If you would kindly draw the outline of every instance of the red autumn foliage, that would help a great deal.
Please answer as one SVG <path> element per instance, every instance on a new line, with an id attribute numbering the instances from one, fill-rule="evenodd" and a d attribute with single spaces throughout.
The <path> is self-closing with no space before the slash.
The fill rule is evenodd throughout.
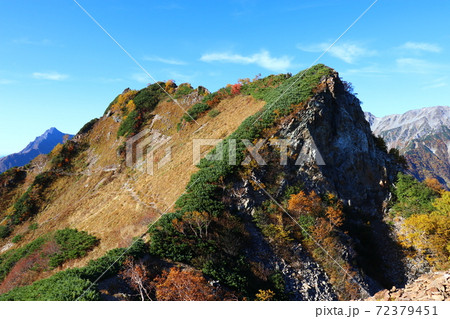
<path id="1" fill-rule="evenodd" d="M 50 255 L 59 252 L 59 246 L 53 241 L 49 241 L 42 246 L 42 248 L 27 256 L 19 260 L 11 269 L 0 285 L 0 294 L 5 293 L 16 287 L 19 287 L 29 285 L 36 280 L 41 272 L 47 269 Z"/>
<path id="2" fill-rule="evenodd" d="M 155 279 L 156 294 L 157 300 L 166 301 L 206 301 L 219 300 L 218 296 L 216 295 L 215 290 L 206 280 L 200 272 L 191 269 L 187 270 L 182 270 L 176 267 L 172 267 L 169 272 L 165 271 Z"/>
<path id="3" fill-rule="evenodd" d="M 240 83 L 238 83 L 231 86 L 231 93 L 232 95 L 236 95 L 240 94 L 242 86 L 242 84 Z"/>

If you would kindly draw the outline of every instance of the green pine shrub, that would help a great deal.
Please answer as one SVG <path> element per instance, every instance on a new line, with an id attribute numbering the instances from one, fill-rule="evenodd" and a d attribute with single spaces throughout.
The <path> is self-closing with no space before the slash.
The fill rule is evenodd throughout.
<path id="1" fill-rule="evenodd" d="M 59 230 L 54 234 L 54 239 L 60 248 L 60 252 L 50 257 L 49 266 L 53 268 L 57 267 L 61 265 L 66 261 L 72 259 L 76 259 L 82 257 L 86 255 L 88 251 L 98 244 L 99 240 L 94 236 L 90 235 L 84 231 L 80 231 L 73 229 L 65 228 L 67 229 Z"/>

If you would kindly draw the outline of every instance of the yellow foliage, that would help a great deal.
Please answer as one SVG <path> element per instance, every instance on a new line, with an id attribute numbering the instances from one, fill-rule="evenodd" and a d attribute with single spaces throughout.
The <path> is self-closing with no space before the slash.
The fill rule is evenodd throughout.
<path id="1" fill-rule="evenodd" d="M 441 198 L 436 198 L 432 205 L 436 208 L 436 213 L 441 215 L 450 216 L 450 192 L 448 191 L 444 191 Z"/>
<path id="2" fill-rule="evenodd" d="M 271 301 L 275 295 L 275 293 L 269 289 L 267 290 L 262 290 L 260 289 L 258 293 L 255 295 L 257 301 Z"/>
<path id="3" fill-rule="evenodd" d="M 409 248 L 413 248 L 419 253 L 425 256 L 428 261 L 434 266 L 438 268 L 442 268 L 445 267 L 450 255 L 448 248 L 450 244 L 450 216 L 441 214 L 437 212 L 434 212 L 430 214 L 419 214 L 413 215 L 404 221 L 399 234 L 399 239 L 402 245 Z"/>
<path id="4" fill-rule="evenodd" d="M 274 241 L 275 243 L 280 244 L 284 244 L 287 242 L 292 241 L 292 238 L 290 238 L 290 232 L 284 229 L 283 225 L 278 225 L 270 224 L 266 226 L 262 229 L 263 236 L 264 235 Z"/>
<path id="5" fill-rule="evenodd" d="M 111 107 L 111 111 L 115 112 L 120 110 L 124 107 L 127 107 L 129 111 L 133 110 L 128 107 L 134 106 L 135 108 L 134 101 L 132 105 L 128 103 L 130 103 L 137 93 L 139 91 L 134 90 L 130 90 L 118 96 L 116 101 Z"/>
<path id="6" fill-rule="evenodd" d="M 129 100 L 126 106 L 127 110 L 128 108 L 128 112 L 129 112 L 133 111 L 136 107 L 136 106 L 133 100 Z"/>
<path id="7" fill-rule="evenodd" d="M 59 143 L 53 148 L 53 149 L 50 154 L 52 156 L 54 156 L 61 153 L 63 146 L 63 144 Z"/>
<path id="8" fill-rule="evenodd" d="M 339 227 L 342 226 L 343 222 L 343 213 L 341 209 L 336 208 L 329 206 L 326 211 L 326 215 L 329 220 L 335 227 Z"/>
<path id="9" fill-rule="evenodd" d="M 248 84 L 251 82 L 249 78 L 242 78 L 244 79 L 239 79 L 238 82 L 239 83 L 243 85 Z"/>
<path id="10" fill-rule="evenodd" d="M 297 216 L 304 214 L 318 215 L 322 208 L 321 198 L 313 191 L 307 195 L 304 191 L 300 191 L 300 193 L 291 196 L 288 205 L 288 209 Z"/>
<path id="11" fill-rule="evenodd" d="M 441 193 L 445 191 L 444 190 L 442 186 L 437 179 L 433 178 L 426 178 L 423 182 L 425 185 L 433 190 L 437 193 Z"/>
<path id="12" fill-rule="evenodd" d="M 175 91 L 177 87 L 177 86 L 174 81 L 175 80 L 168 80 L 165 84 L 165 89 L 167 93 L 171 94 L 175 93 Z"/>

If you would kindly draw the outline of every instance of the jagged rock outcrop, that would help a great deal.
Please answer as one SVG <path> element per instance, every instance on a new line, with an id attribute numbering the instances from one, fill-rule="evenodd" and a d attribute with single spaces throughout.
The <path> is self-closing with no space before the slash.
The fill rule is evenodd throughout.
<path id="1" fill-rule="evenodd" d="M 385 212 L 386 202 L 390 195 L 389 186 L 394 180 L 399 168 L 394 159 L 376 146 L 369 124 L 365 119 L 358 98 L 346 91 L 336 72 L 321 82 L 315 95 L 298 113 L 285 119 L 271 139 L 288 139 L 292 153 L 300 156 L 288 156 L 287 165 L 281 165 L 275 169 L 269 165 L 260 167 L 253 171 L 252 178 L 264 185 L 271 184 L 275 170 L 282 171 L 283 178 L 278 184 L 274 196 L 281 194 L 286 187 L 301 182 L 308 191 L 314 190 L 320 194 L 331 193 L 344 202 L 347 213 L 347 234 L 342 234 L 342 241 L 346 243 L 342 252 L 343 257 L 351 264 L 358 264 L 359 268 L 354 278 L 361 287 L 361 294 L 374 293 L 384 287 L 390 287 L 394 284 L 401 285 L 406 283 L 401 258 L 394 242 L 391 238 L 389 229 L 382 219 Z M 326 273 L 299 247 L 291 247 L 291 259 L 283 273 L 288 284 L 294 287 L 298 278 L 309 278 L 301 282 L 311 286 L 321 287 L 322 293 L 324 285 L 320 282 L 326 279 Z M 249 215 L 268 198 L 267 194 L 247 181 L 236 183 L 230 196 L 237 211 L 244 212 Z M 322 294 L 318 292 L 312 295 L 302 293 L 302 287 L 291 288 L 302 295 L 303 300 L 326 300 L 333 297 L 333 292 Z M 280 268 L 279 261 L 270 261 Z M 253 254 L 258 251 L 252 248 Z"/>
<path id="2" fill-rule="evenodd" d="M 280 86 L 269 89 L 265 100 L 257 100 L 247 95 L 227 96 L 214 107 L 221 114 L 217 117 L 199 116 L 197 125 L 177 125 L 184 114 L 182 108 L 164 97 L 153 110 L 143 114 L 149 119 L 142 128 L 158 130 L 168 136 L 167 143 L 177 154 L 161 171 L 153 175 L 139 171 L 135 162 L 126 160 L 126 140 L 117 135 L 125 121 L 123 107 L 129 104 L 122 95 L 86 134 L 78 134 L 74 143 L 86 143 L 87 148 L 67 159 L 72 166 L 45 190 L 41 199 L 47 205 L 30 220 L 44 226 L 29 232 L 27 241 L 64 225 L 95 233 L 100 239 L 101 246 L 78 264 L 82 265 L 117 245 L 128 247 L 137 234 L 146 234 L 149 225 L 159 219 L 161 212 L 170 212 L 177 197 L 180 211 L 166 216 L 148 235 L 150 250 L 155 257 L 191 264 L 216 281 L 249 298 L 257 297 L 256 292 L 272 290 L 278 300 L 311 300 L 362 299 L 384 288 L 404 285 L 406 277 L 401 255 L 390 235 L 390 230 L 383 220 L 390 194 L 389 188 L 399 168 L 395 160 L 376 143 L 356 97 L 346 90 L 337 73 L 322 65 L 318 72 L 306 79 L 274 112 L 262 122 L 260 129 L 249 137 L 241 133 L 239 125 L 248 116 L 242 131 L 250 131 L 249 120 L 255 120 L 260 110 L 269 110 L 271 93 L 280 93 Z M 215 138 L 232 137 L 234 131 L 239 138 L 257 139 L 261 137 L 271 141 L 287 140 L 289 149 L 283 164 L 280 147 L 269 142 L 262 149 L 268 165 L 250 165 L 237 168 L 220 164 L 195 168 L 185 164 L 192 159 L 192 138 Z M 317 192 L 322 198 L 314 195 L 318 213 L 305 209 L 288 209 L 299 214 L 290 221 L 284 214 L 291 194 L 300 194 L 300 190 Z M 197 211 L 204 218 L 209 234 L 200 241 L 189 216 L 197 216 Z M 201 184 L 188 194 L 189 176 L 202 176 Z M 177 102 L 191 104 L 200 100 L 201 96 L 194 92 Z M 301 218 L 311 214 L 312 222 L 299 228 Z M 14 227 L 5 242 L 17 235 L 20 229 Z M 330 217 L 328 208 L 336 210 L 337 222 Z M 285 87 L 295 79 L 283 77 Z M 274 208 L 273 197 L 281 204 Z M 202 187 L 214 191 L 202 193 Z M 191 253 L 191 246 L 200 253 Z M 186 212 L 181 211 L 184 202 Z"/>
<path id="3" fill-rule="evenodd" d="M 397 169 L 396 163 L 375 145 L 370 128 L 364 117 L 359 101 L 355 96 L 345 91 L 344 86 L 336 73 L 321 84 L 322 89 L 309 103 L 305 110 L 300 111 L 294 120 L 283 128 L 280 132 L 281 137 L 300 140 L 310 144 L 307 148 L 310 159 L 315 161 L 305 162 L 298 170 L 298 175 L 308 175 L 307 180 L 313 181 L 310 187 L 322 188 L 326 191 L 334 193 L 349 206 L 359 209 L 367 213 L 375 215 L 381 213 L 381 204 L 388 197 L 388 184 L 394 180 Z M 315 150 L 319 151 L 325 165 L 310 165 L 318 160 Z M 318 180 L 324 180 L 323 185 L 319 185 Z M 316 150 L 311 146 L 316 145 Z"/>

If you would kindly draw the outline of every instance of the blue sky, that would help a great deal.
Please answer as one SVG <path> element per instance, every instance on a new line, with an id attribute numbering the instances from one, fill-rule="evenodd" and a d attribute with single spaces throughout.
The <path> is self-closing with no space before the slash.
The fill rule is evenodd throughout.
<path id="1" fill-rule="evenodd" d="M 77 1 L 157 80 L 173 79 L 177 83 L 190 82 L 194 86 L 202 85 L 213 91 L 242 78 L 285 72 L 295 73 L 309 66 L 374 0 L 368 0 L 224 1 L 81 0 Z M 75 134 L 86 121 L 101 116 L 111 100 L 126 87 L 140 89 L 153 81 L 71 0 L 0 0 L 0 155 L 18 152 L 31 140 L 53 126 L 64 132 Z M 401 112 L 420 107 L 450 104 L 450 44 L 449 1 L 381 0 L 319 61 L 336 69 L 345 80 L 352 82 L 364 109 L 378 116 Z"/>

